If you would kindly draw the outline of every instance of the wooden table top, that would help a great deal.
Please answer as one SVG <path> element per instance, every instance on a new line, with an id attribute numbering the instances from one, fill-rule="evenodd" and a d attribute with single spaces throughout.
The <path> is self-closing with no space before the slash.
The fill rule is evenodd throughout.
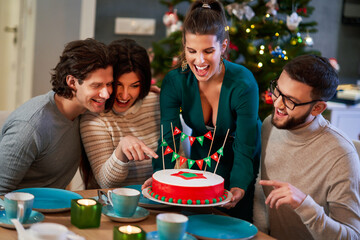
<path id="1" fill-rule="evenodd" d="M 44 213 L 45 217 L 44 222 L 48 222 L 57 223 L 61 224 L 65 226 L 71 231 L 79 235 L 84 237 L 88 240 L 97 239 L 95 240 L 101 239 L 102 240 L 113 239 L 113 226 L 132 225 L 136 225 L 141 227 L 147 232 L 156 231 L 156 214 L 164 212 L 178 212 L 185 209 L 184 208 L 174 207 L 168 207 L 170 208 L 154 209 L 148 209 L 150 213 L 148 218 L 139 222 L 131 223 L 124 223 L 111 221 L 107 216 L 103 215 L 101 217 L 101 223 L 99 228 L 83 229 L 79 229 L 71 224 L 70 211 L 59 213 Z M 0 239 L 17 240 L 17 234 L 16 230 L 8 229 L 0 227 Z M 188 211 L 194 211 L 197 213 L 216 214 L 220 214 L 219 210 L 211 207 L 207 208 L 203 207 L 199 208 L 192 208 L 190 207 L 184 210 Z M 75 191 L 85 198 L 97 196 L 97 190 L 84 190 L 82 191 Z M 275 238 L 273 238 L 259 231 L 257 235 L 252 239 L 259 240 L 271 240 Z"/>

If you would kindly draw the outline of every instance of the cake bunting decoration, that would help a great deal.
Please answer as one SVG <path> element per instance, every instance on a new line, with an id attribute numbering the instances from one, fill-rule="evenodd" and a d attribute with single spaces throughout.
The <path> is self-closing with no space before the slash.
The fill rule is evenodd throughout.
<path id="1" fill-rule="evenodd" d="M 213 140 L 213 137 L 210 130 L 209 132 L 204 135 L 204 137 L 209 138 L 207 139 Z M 215 129 L 214 131 L 214 136 L 215 134 Z M 216 126 L 215 127 L 216 129 Z"/>
<path id="2" fill-rule="evenodd" d="M 199 168 L 202 169 L 203 164 L 204 160 L 197 160 L 195 161 Z"/>
<path id="3" fill-rule="evenodd" d="M 176 161 L 175 167 L 176 169 L 176 165 L 180 166 L 187 162 L 189 169 L 196 163 L 201 171 L 205 161 L 204 173 L 206 170 L 207 166 L 211 167 L 211 159 L 217 162 L 214 173 L 215 175 L 221 156 L 225 155 L 224 154 L 224 148 L 230 129 L 228 129 L 223 143 L 222 147 L 220 148 L 211 155 L 210 156 L 216 131 L 216 125 L 214 128 L 214 132 L 212 135 L 211 131 L 207 132 L 205 135 L 201 136 L 193 137 L 195 136 L 189 136 L 182 132 L 176 125 L 174 130 L 171 122 L 171 129 L 174 146 L 174 151 L 163 138 L 163 127 L 161 124 L 161 128 L 162 142 L 161 142 L 163 157 L 163 167 L 165 170 L 164 156 L 170 153 L 174 153 L 172 155 L 171 163 L 172 162 Z M 204 138 L 210 139 L 211 142 L 208 154 L 206 158 L 196 160 L 188 159 L 177 154 L 175 140 L 174 136 L 181 133 L 180 139 L 182 143 L 186 138 L 189 138 L 190 144 L 192 146 L 196 139 L 203 147 Z M 166 148 L 164 153 L 164 147 Z"/>
<path id="4" fill-rule="evenodd" d="M 194 165 L 195 161 L 196 160 L 188 159 L 188 166 L 190 170 L 193 165 Z"/>
<path id="5" fill-rule="evenodd" d="M 213 140 L 215 136 L 216 131 L 216 127 L 215 125 L 213 137 L 211 134 L 211 131 L 210 131 L 206 134 L 204 136 L 209 139 L 211 140 L 211 144 L 209 150 L 207 158 L 209 158 L 209 162 L 210 163 L 206 162 L 209 166 L 210 168 L 211 166 L 210 164 L 211 160 L 210 162 L 210 157 L 209 157 L 210 155 L 213 143 Z M 207 165 L 205 165 L 204 172 L 206 171 Z"/>
<path id="6" fill-rule="evenodd" d="M 189 136 L 190 145 L 192 146 L 194 142 L 196 139 L 195 137 Z"/>
<path id="7" fill-rule="evenodd" d="M 180 166 L 184 164 L 187 160 L 185 157 L 180 156 L 179 159 L 180 157 Z"/>
<path id="8" fill-rule="evenodd" d="M 168 146 L 167 147 L 165 150 L 164 155 L 166 155 L 174 151 Z"/>
<path id="9" fill-rule="evenodd" d="M 164 149 L 163 142 L 164 144 L 163 133 L 163 126 L 161 123 L 161 130 L 162 144 L 161 143 L 162 149 L 162 156 L 163 166 L 163 170 L 165 170 L 165 166 L 164 155 Z M 165 141 L 166 145 L 167 145 L 167 144 Z"/>
<path id="10" fill-rule="evenodd" d="M 219 161 L 219 157 L 217 152 L 215 152 L 215 153 L 211 155 L 211 159 L 212 159 L 217 162 Z"/>
<path id="11" fill-rule="evenodd" d="M 175 152 L 173 152 L 171 163 L 172 162 L 178 159 L 176 158 L 179 158 L 181 156 Z"/>
<path id="12" fill-rule="evenodd" d="M 196 138 L 200 144 L 202 146 L 203 146 L 204 136 L 198 136 L 200 137 L 196 137 Z"/>

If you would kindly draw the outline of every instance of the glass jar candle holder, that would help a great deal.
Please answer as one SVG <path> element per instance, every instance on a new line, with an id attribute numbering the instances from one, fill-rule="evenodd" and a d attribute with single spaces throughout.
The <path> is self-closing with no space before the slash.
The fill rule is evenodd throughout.
<path id="1" fill-rule="evenodd" d="M 96 228 L 100 226 L 100 222 L 101 216 L 102 206 L 100 203 L 93 199 L 73 199 L 71 202 L 71 223 L 75 226 L 81 229 L 86 228 Z"/>
<path id="2" fill-rule="evenodd" d="M 113 229 L 113 240 L 145 240 L 146 238 L 146 232 L 138 226 L 134 226 L 128 225 L 126 226 L 115 226 Z"/>

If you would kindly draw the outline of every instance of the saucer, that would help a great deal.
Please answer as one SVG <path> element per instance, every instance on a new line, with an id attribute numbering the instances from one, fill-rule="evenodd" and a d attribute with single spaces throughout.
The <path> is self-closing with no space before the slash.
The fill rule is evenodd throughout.
<path id="1" fill-rule="evenodd" d="M 102 207 L 102 213 L 108 217 L 112 220 L 118 222 L 137 222 L 142 220 L 148 217 L 149 213 L 149 211 L 144 208 L 138 206 L 135 213 L 132 217 L 122 217 L 114 212 L 113 207 L 110 205 L 106 205 Z"/>
<path id="2" fill-rule="evenodd" d="M 22 224 L 24 228 L 27 228 L 31 226 L 32 224 L 40 222 L 44 220 L 44 215 L 41 213 L 33 210 L 29 218 L 26 222 Z M 6 213 L 5 210 L 0 210 L 0 226 L 6 228 L 15 229 L 15 227 L 11 221 L 6 217 Z"/>
<path id="3" fill-rule="evenodd" d="M 160 239 L 158 235 L 158 232 L 156 231 L 152 231 L 154 232 L 148 232 L 146 236 L 147 238 L 145 239 L 150 240 L 156 240 Z M 189 234 L 185 233 L 185 234 L 182 240 L 196 240 L 196 238 Z"/>

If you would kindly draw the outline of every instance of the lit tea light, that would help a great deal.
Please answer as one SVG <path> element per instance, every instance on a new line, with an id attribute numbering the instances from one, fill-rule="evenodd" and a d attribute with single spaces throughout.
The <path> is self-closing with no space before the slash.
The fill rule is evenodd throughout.
<path id="1" fill-rule="evenodd" d="M 100 226 L 100 223 L 102 206 L 100 203 L 95 200 L 91 199 L 75 199 L 71 200 L 71 223 L 75 226 L 79 228 L 96 228 Z"/>
<path id="2" fill-rule="evenodd" d="M 142 230 L 138 227 L 134 226 L 127 225 L 129 226 L 125 226 L 119 227 L 119 231 L 124 233 L 131 234 L 140 233 L 141 231 Z"/>
<path id="3" fill-rule="evenodd" d="M 79 203 L 77 204 L 88 206 L 96 205 L 96 201 L 92 199 L 81 199 L 77 201 Z"/>
<path id="4" fill-rule="evenodd" d="M 113 239 L 116 240 L 145 240 L 146 238 L 146 232 L 141 229 L 140 227 L 136 226 L 127 225 L 127 226 L 114 227 L 114 231 L 113 232 L 114 234 Z"/>

